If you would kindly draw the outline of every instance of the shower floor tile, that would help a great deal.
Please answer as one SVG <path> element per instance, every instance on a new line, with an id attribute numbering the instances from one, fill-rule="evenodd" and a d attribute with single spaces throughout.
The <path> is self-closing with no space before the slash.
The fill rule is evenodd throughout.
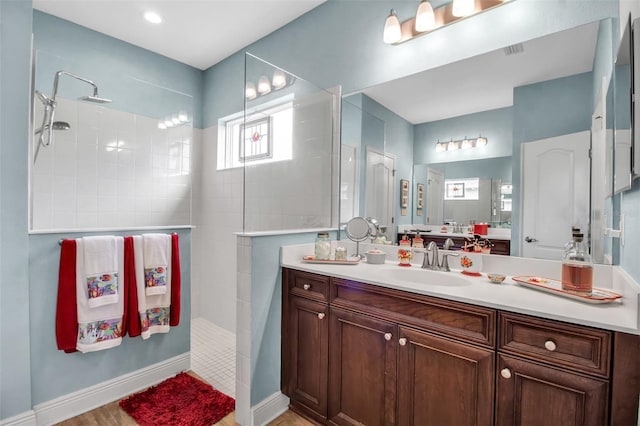
<path id="1" fill-rule="evenodd" d="M 191 321 L 191 370 L 208 382 L 215 388 L 235 399 L 235 375 L 236 335 L 202 318 L 196 318 Z"/>

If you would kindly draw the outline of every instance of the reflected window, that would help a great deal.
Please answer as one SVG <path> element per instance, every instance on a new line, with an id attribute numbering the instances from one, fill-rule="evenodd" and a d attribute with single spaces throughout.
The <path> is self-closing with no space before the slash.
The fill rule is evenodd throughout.
<path id="1" fill-rule="evenodd" d="M 479 178 L 470 178 L 468 179 L 445 179 L 445 183 L 444 187 L 445 189 L 444 200 L 479 200 Z"/>
<path id="2" fill-rule="evenodd" d="M 224 118 L 219 121 L 217 170 L 221 170 L 240 167 L 248 163 L 254 165 L 279 161 L 292 160 L 293 130 L 293 105 L 291 101 L 282 103 L 247 114 L 246 118 L 240 113 Z"/>

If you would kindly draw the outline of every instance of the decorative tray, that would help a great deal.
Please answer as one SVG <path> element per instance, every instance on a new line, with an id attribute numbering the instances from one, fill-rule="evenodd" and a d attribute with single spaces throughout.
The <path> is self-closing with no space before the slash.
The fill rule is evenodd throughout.
<path id="1" fill-rule="evenodd" d="M 562 289 L 562 284 L 559 280 L 533 276 L 517 276 L 511 278 L 519 285 L 543 291 L 560 296 L 588 303 L 595 304 L 611 303 L 617 300 L 621 299 L 621 295 L 611 291 L 594 287 L 591 295 L 580 295 Z"/>
<path id="2" fill-rule="evenodd" d="M 307 256 L 303 256 L 302 261 L 307 263 L 326 264 L 352 265 L 358 264 L 362 258 L 359 257 L 349 257 L 345 260 L 336 260 L 332 259 L 326 260 L 317 259 L 312 254 Z"/>

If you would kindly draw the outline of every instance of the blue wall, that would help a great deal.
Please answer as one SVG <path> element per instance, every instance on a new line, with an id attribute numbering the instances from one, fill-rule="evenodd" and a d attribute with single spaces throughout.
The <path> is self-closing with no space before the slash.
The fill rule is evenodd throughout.
<path id="1" fill-rule="evenodd" d="M 194 117 L 194 127 L 202 128 L 201 120 L 204 73 L 197 69 L 70 22 L 35 10 L 33 16 L 34 48 L 36 52 L 36 74 L 35 89 L 51 95 L 54 73 L 60 70 L 70 71 L 97 82 L 101 96 L 114 100 L 107 107 L 158 119 L 184 108 Z M 62 77 L 59 84 L 58 96 L 73 98 L 87 94 L 88 86 L 68 77 Z"/>
<path id="2" fill-rule="evenodd" d="M 415 126 L 414 158 L 414 164 L 429 164 L 487 158 L 511 156 L 512 152 L 513 124 L 513 112 L 512 107 L 506 107 L 420 124 Z M 467 150 L 436 152 L 435 145 L 437 141 L 461 140 L 466 137 L 475 138 L 479 136 L 487 138 L 488 142 L 486 146 Z"/>
<path id="3" fill-rule="evenodd" d="M 31 409 L 31 385 L 29 335 L 29 304 L 27 214 L 27 163 L 28 149 L 30 52 L 32 15 L 31 10 L 31 1 L 0 1 L 0 63 L 2 68 L 0 74 L 0 285 L 0 377 L 0 419 L 8 418 Z"/>
<path id="4" fill-rule="evenodd" d="M 31 235 L 29 241 L 30 305 L 30 336 L 31 347 L 32 401 L 34 405 L 89 387 L 179 355 L 190 352 L 190 294 L 191 230 L 182 230 L 163 230 L 158 232 L 177 232 L 180 240 L 181 271 L 182 275 L 180 324 L 166 334 L 156 334 L 144 342 L 141 337 L 133 338 L 125 337 L 121 345 L 111 349 L 83 354 L 77 353 L 68 354 L 57 350 L 55 336 L 55 322 L 58 268 L 60 247 L 58 241 L 64 238 L 76 238 L 82 236 L 100 234 L 49 234 Z M 143 232 L 108 232 L 109 235 L 131 235 Z"/>

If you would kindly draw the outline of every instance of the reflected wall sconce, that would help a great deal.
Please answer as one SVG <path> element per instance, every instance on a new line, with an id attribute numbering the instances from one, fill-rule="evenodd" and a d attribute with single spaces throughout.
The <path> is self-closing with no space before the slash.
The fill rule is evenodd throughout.
<path id="1" fill-rule="evenodd" d="M 181 111 L 178 113 L 172 114 L 167 116 L 163 119 L 159 119 L 157 126 L 159 129 L 164 130 L 171 128 L 180 126 L 186 124 L 190 121 L 188 115 L 185 111 Z"/>
<path id="2" fill-rule="evenodd" d="M 261 96 L 265 96 L 273 91 L 276 91 L 292 85 L 295 81 L 295 77 L 282 71 L 283 70 L 276 69 L 273 74 L 271 79 L 265 75 L 259 77 L 257 85 L 253 82 L 249 81 L 246 82 L 245 91 L 245 96 L 246 100 L 253 100 Z"/>
<path id="3" fill-rule="evenodd" d="M 455 151 L 455 150 L 464 149 L 462 150 L 468 149 L 486 146 L 488 142 L 487 138 L 481 136 L 477 138 L 466 138 L 462 140 L 456 140 L 458 141 L 451 140 L 447 142 L 442 142 L 438 141 L 435 146 L 436 152 Z"/>
<path id="4" fill-rule="evenodd" d="M 421 0 L 418 6 L 415 16 L 401 23 L 396 11 L 392 9 L 385 22 L 383 33 L 383 39 L 386 44 L 400 44 L 443 27 L 502 5 L 510 0 L 456 0 L 434 9 L 429 0 Z"/>

